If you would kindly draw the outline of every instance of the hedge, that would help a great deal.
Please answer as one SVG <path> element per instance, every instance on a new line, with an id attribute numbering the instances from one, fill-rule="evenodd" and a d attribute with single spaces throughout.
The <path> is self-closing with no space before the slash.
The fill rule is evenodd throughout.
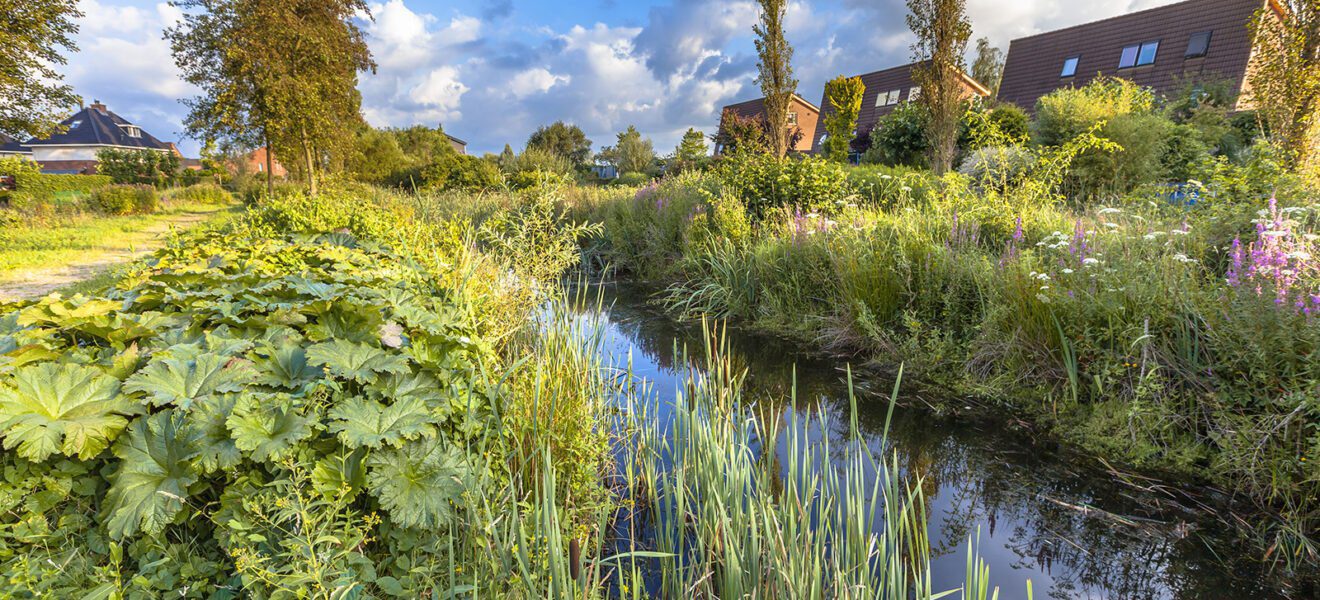
<path id="1" fill-rule="evenodd" d="M 57 194 L 65 192 L 79 192 L 89 194 L 99 189 L 112 184 L 113 180 L 109 176 L 98 175 L 38 174 L 23 173 L 17 176 L 16 181 L 17 191 L 36 199 L 53 199 Z"/>

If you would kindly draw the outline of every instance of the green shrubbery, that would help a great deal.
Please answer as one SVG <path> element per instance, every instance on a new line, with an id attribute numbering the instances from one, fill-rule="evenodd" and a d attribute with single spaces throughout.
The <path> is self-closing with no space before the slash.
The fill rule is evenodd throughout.
<path id="1" fill-rule="evenodd" d="M 154 188 L 147 185 L 112 185 L 99 189 L 94 192 L 89 200 L 88 205 L 94 210 L 102 214 L 109 215 L 150 214 L 157 211 L 160 207 L 159 198 Z"/>
<path id="2" fill-rule="evenodd" d="M 203 183 L 173 190 L 167 193 L 167 198 L 172 202 L 181 202 L 211 205 L 224 205 L 233 202 L 233 195 L 218 184 Z"/>
<path id="3" fill-rule="evenodd" d="M 745 202 L 748 209 L 758 215 L 778 207 L 793 207 L 806 211 L 837 210 L 849 195 L 845 166 L 815 157 L 796 159 L 778 159 L 768 154 L 752 153 L 738 153 L 719 163 L 716 170 L 722 183 Z"/>

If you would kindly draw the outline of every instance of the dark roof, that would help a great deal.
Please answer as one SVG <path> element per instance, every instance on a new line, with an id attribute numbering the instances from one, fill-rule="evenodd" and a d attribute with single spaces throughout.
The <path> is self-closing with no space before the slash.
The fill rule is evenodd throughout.
<path id="1" fill-rule="evenodd" d="M 859 136 L 867 135 L 880 119 L 892 112 L 902 103 L 911 100 L 912 90 L 916 85 L 913 76 L 913 70 L 919 63 L 913 63 L 879 71 L 858 75 L 862 79 L 865 89 L 856 129 Z M 988 96 L 990 91 L 963 72 L 962 76 L 969 95 Z M 821 118 L 818 124 L 811 142 L 814 150 L 820 143 L 820 139 L 825 135 L 825 119 Z M 899 92 L 899 99 L 895 103 L 877 106 L 880 94 L 887 94 L 895 91 Z M 833 109 L 822 91 L 822 116 L 832 114 Z"/>
<path id="2" fill-rule="evenodd" d="M 12 138 L 4 134 L 0 133 L 0 153 L 31 153 L 31 149 L 22 145 Z"/>
<path id="3" fill-rule="evenodd" d="M 757 117 L 764 114 L 764 97 L 724 106 L 722 110 L 733 110 L 743 117 Z M 818 113 L 821 109 L 801 96 L 795 93 L 792 98 Z"/>
<path id="4" fill-rule="evenodd" d="M 33 138 L 24 144 L 27 146 L 68 145 L 103 145 L 158 150 L 168 150 L 170 146 L 142 130 L 140 137 L 130 137 L 123 126 L 132 126 L 133 124 L 107 109 L 99 103 L 95 103 L 64 120 L 61 124 L 65 131 L 44 139 Z"/>
<path id="5" fill-rule="evenodd" d="M 1266 0 L 1189 0 L 1182 2 L 1026 37 L 1011 41 L 998 98 L 1033 111 L 1039 98 L 1058 88 L 1085 85 L 1099 75 L 1123 77 L 1166 94 L 1175 91 L 1189 80 L 1230 80 L 1240 89 L 1246 73 L 1252 46 L 1248 26 L 1253 13 L 1266 6 Z M 1120 58 L 1125 47 L 1154 41 L 1160 42 L 1155 62 L 1149 65 L 1119 69 Z M 1205 57 L 1186 58 L 1191 35 L 1211 31 L 1211 38 Z M 1061 78 L 1064 60 L 1078 56 L 1075 77 Z"/>
<path id="6" fill-rule="evenodd" d="M 446 133 L 446 137 L 453 142 L 459 144 L 466 147 L 469 143 L 465 141 L 453 136 Z"/>

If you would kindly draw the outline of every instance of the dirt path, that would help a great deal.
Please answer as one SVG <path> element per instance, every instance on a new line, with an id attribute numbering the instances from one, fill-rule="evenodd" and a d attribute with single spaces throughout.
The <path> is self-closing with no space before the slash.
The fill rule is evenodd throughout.
<path id="1" fill-rule="evenodd" d="M 8 301 L 39 298 L 66 287 L 95 278 L 118 266 L 150 253 L 164 244 L 166 234 L 173 229 L 187 229 L 214 217 L 215 213 L 185 213 L 169 216 L 141 230 L 152 237 L 151 243 L 137 247 L 134 251 L 114 251 L 99 253 L 87 260 L 20 273 L 15 280 L 0 283 L 0 301 Z"/>

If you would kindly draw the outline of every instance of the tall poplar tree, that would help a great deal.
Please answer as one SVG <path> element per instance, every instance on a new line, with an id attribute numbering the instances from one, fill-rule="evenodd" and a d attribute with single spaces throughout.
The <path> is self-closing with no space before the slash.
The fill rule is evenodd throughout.
<path id="1" fill-rule="evenodd" d="M 297 158 L 286 165 L 303 173 L 311 195 L 317 194 L 317 172 L 331 157 L 349 151 L 361 121 L 357 72 L 375 68 L 370 52 L 355 19 L 370 14 L 365 0 L 178 0 L 172 4 L 184 9 L 185 21 L 165 33 L 184 78 L 201 89 L 202 95 L 187 102 L 191 110 L 186 123 L 189 132 L 204 139 L 223 140 L 249 146 L 263 145 L 282 156 Z"/>
<path id="2" fill-rule="evenodd" d="M 976 57 L 973 62 L 971 74 L 973 79 L 987 88 L 991 93 L 991 97 L 996 97 L 1002 78 L 1004 63 L 1004 55 L 1003 51 L 992 45 L 988 38 L 983 37 L 976 40 Z"/>
<path id="3" fill-rule="evenodd" d="M 783 158 L 789 150 L 791 135 L 789 117 L 789 112 L 798 82 L 794 79 L 791 64 L 793 50 L 785 38 L 783 24 L 786 16 L 787 0 L 758 0 L 761 9 L 760 20 L 753 30 L 757 37 L 755 43 L 759 58 L 759 72 L 758 81 L 764 97 L 768 135 L 771 149 L 777 157 Z"/>
<path id="4" fill-rule="evenodd" d="M 921 88 L 920 102 L 928 108 L 930 120 L 927 130 L 931 168 L 938 174 L 942 174 L 951 168 L 956 155 L 965 90 L 962 78 L 964 70 L 963 58 L 971 32 L 971 25 L 966 15 L 965 0 L 908 0 L 909 13 L 907 22 L 918 41 L 912 46 L 914 57 L 919 64 L 913 71 L 914 80 Z"/>
<path id="5" fill-rule="evenodd" d="M 824 148 L 824 158 L 838 162 L 846 162 L 855 133 L 865 91 L 865 85 L 860 77 L 847 78 L 842 75 L 826 83 L 825 90 L 826 104 L 830 111 L 822 117 L 825 121 L 827 135 Z"/>
<path id="6" fill-rule="evenodd" d="M 79 99 L 70 86 L 61 83 L 61 77 L 55 67 L 67 63 L 62 50 L 70 52 L 77 50 L 72 38 L 78 32 L 77 19 L 82 16 L 76 0 L 0 0 L 0 133 L 20 139 L 43 137 L 53 133 L 72 108 L 78 105 Z"/>

